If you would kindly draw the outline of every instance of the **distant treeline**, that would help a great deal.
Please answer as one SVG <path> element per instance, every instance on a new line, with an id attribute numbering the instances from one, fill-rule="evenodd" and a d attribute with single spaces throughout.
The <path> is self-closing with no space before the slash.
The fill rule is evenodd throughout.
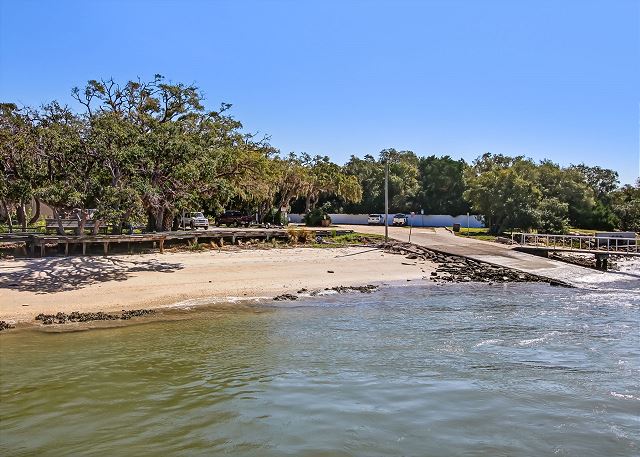
<path id="1" fill-rule="evenodd" d="M 549 233 L 564 233 L 571 227 L 607 230 L 617 229 L 640 231 L 640 183 L 619 187 L 618 173 L 612 170 L 582 164 L 562 167 L 549 160 L 535 162 L 522 156 L 510 157 L 485 153 L 469 164 L 462 160 L 455 160 L 448 156 L 418 157 L 414 152 L 389 149 L 381 152 L 378 160 L 368 154 L 363 159 L 353 156 L 343 168 L 345 173 L 356 176 L 362 187 L 362 199 L 358 202 L 344 203 L 337 199 L 326 199 L 332 210 L 356 213 L 379 212 L 384 206 L 384 160 L 390 159 L 390 205 L 393 211 L 407 212 L 424 210 L 425 214 L 439 214 L 460 215 L 468 211 L 485 216 L 485 223 L 496 232 L 517 228 L 526 230 L 535 229 Z"/>
<path id="2" fill-rule="evenodd" d="M 384 162 L 390 161 L 390 209 L 394 212 L 423 211 L 434 214 L 463 214 L 469 211 L 485 215 L 487 222 L 497 231 L 514 228 L 564 232 L 569 225 L 588 228 L 640 230 L 640 185 L 620 187 L 616 171 L 582 165 L 563 168 L 547 160 L 537 164 L 526 158 L 485 154 L 471 164 L 448 157 L 419 157 L 411 151 L 383 150 L 377 156 L 352 157 L 344 167 L 334 163 L 328 157 L 293 154 L 283 156 L 269 142 L 269 138 L 243 132 L 242 124 L 228 114 L 230 105 L 224 103 L 215 111 L 205 109 L 201 92 L 193 85 L 173 84 L 158 75 L 150 81 L 130 81 L 122 85 L 113 80 L 89 81 L 83 89 L 73 88 L 72 95 L 83 109 L 75 111 L 54 101 L 41 107 L 20 107 L 12 103 L 0 104 L 0 214 L 8 224 L 25 227 L 38 221 L 40 201 L 50 206 L 59 220 L 73 211 L 81 230 L 91 216 L 95 232 L 106 222 L 116 227 L 145 224 L 148 230 L 171 230 L 180 211 L 202 210 L 211 215 L 230 207 L 257 214 L 261 220 L 277 220 L 281 209 L 368 213 L 384 211 Z M 28 210 L 32 201 L 36 202 L 34 210 Z"/>

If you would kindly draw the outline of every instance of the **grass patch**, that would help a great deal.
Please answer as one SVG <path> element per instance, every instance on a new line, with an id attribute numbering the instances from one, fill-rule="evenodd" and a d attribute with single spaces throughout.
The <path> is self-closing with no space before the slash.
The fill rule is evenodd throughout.
<path id="1" fill-rule="evenodd" d="M 339 235 L 335 235 L 327 237 L 323 237 L 323 243 L 314 243 L 310 246 L 318 248 L 332 248 L 357 244 L 359 245 L 366 244 L 371 244 L 378 243 L 384 240 L 384 236 L 376 234 L 365 234 L 356 232 L 354 233 L 350 233 Z"/>
<path id="2" fill-rule="evenodd" d="M 356 232 L 333 236 L 329 239 L 333 242 L 342 243 L 361 243 L 364 241 L 369 241 L 373 240 L 377 241 L 385 239 L 383 235 L 375 234 L 366 234 Z"/>
<path id="3" fill-rule="evenodd" d="M 496 236 L 489 233 L 489 228 L 471 228 L 467 229 L 466 227 L 462 227 L 459 232 L 453 232 L 457 236 L 466 237 L 470 237 L 474 239 L 482 240 L 487 241 L 496 241 Z"/>
<path id="4" fill-rule="evenodd" d="M 607 232 L 607 230 L 586 229 L 581 228 L 569 227 L 568 232 L 573 234 L 576 233 L 581 235 L 585 235 L 590 236 L 600 232 Z"/>
<path id="5" fill-rule="evenodd" d="M 45 224 L 44 220 L 40 220 L 34 224 L 27 226 L 27 231 L 25 232 L 22 231 L 22 226 L 14 223 L 13 228 L 13 234 L 28 233 L 45 233 Z M 0 224 L 0 233 L 10 233 L 8 224 Z"/>

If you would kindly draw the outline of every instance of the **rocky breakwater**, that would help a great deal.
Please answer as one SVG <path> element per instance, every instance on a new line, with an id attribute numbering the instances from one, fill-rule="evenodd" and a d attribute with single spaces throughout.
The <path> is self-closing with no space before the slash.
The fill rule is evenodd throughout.
<path id="1" fill-rule="evenodd" d="M 273 298 L 274 301 L 296 301 L 301 295 L 316 296 L 325 293 L 329 293 L 333 292 L 341 294 L 358 292 L 361 293 L 370 293 L 378 289 L 378 286 L 369 284 L 370 285 L 358 286 L 337 286 L 323 289 L 309 290 L 305 288 L 298 290 L 296 294 L 290 294 L 290 293 L 279 295 Z"/>
<path id="2" fill-rule="evenodd" d="M 14 325 L 11 324 L 5 321 L 0 321 L 0 331 L 14 328 Z"/>
<path id="3" fill-rule="evenodd" d="M 561 282 L 548 278 L 471 259 L 435 251 L 421 246 L 400 242 L 389 242 L 378 246 L 386 252 L 407 256 L 407 259 L 417 261 L 427 261 L 437 264 L 436 271 L 431 273 L 429 277 L 424 278 L 437 282 L 452 282 L 456 283 L 469 282 L 501 283 L 522 282 L 544 282 L 554 285 L 567 285 Z"/>
<path id="4" fill-rule="evenodd" d="M 114 320 L 128 320 L 134 317 L 140 317 L 150 315 L 155 313 L 155 310 L 145 309 L 139 309 L 137 310 L 124 310 L 119 314 L 112 314 L 101 312 L 86 312 L 86 313 L 75 311 L 68 314 L 61 312 L 54 314 L 40 314 L 35 317 L 35 321 L 40 321 L 43 325 L 62 324 L 77 322 L 103 321 Z"/>

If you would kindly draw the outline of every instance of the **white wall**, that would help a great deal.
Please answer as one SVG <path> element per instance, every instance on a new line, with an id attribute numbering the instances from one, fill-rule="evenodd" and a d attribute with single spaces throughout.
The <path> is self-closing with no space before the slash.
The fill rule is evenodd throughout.
<path id="1" fill-rule="evenodd" d="M 415 215 L 410 218 L 410 223 L 415 227 L 446 227 L 458 223 L 463 227 L 467 227 L 467 215 L 456 216 L 444 215 Z M 330 214 L 333 224 L 366 225 L 368 220 L 368 214 Z M 480 228 L 484 227 L 481 216 L 475 215 L 469 215 L 469 228 Z M 293 223 L 301 223 L 303 214 L 289 214 L 289 221 Z M 392 224 L 393 215 L 389 214 L 389 224 Z"/>

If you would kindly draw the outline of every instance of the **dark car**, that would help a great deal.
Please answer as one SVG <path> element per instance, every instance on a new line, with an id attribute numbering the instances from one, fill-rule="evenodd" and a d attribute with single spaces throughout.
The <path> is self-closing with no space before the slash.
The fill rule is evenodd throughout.
<path id="1" fill-rule="evenodd" d="M 252 216 L 244 215 L 239 211 L 231 210 L 233 211 L 226 211 L 220 215 L 216 219 L 216 226 L 224 225 L 237 227 L 243 225 L 247 228 L 253 220 Z"/>

